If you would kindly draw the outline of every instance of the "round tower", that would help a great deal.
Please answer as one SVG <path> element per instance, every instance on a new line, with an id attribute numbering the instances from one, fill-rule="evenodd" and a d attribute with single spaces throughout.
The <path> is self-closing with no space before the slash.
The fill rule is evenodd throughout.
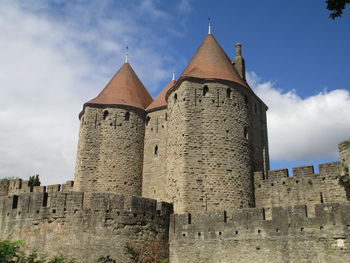
<path id="1" fill-rule="evenodd" d="M 100 192 L 115 193 L 129 196 L 132 195 L 140 197 L 141 193 L 143 157 L 145 109 L 153 100 L 139 79 L 129 63 L 126 62 L 113 77 L 99 95 L 94 99 L 84 104 L 83 111 L 79 114 L 80 122 L 80 130 L 75 175 L 74 191 L 83 191 L 88 194 L 94 192 Z"/>
<path id="2" fill-rule="evenodd" d="M 212 35 L 208 34 L 174 87 L 169 90 L 167 94 L 168 135 L 167 142 L 167 165 L 166 170 L 168 195 L 169 201 L 174 202 L 175 213 L 212 211 L 219 210 L 230 210 L 234 208 L 254 206 L 253 174 L 254 169 L 254 147 L 251 135 L 251 106 L 253 101 L 266 110 L 262 101 L 255 95 L 246 82 L 238 73 L 223 50 Z"/>

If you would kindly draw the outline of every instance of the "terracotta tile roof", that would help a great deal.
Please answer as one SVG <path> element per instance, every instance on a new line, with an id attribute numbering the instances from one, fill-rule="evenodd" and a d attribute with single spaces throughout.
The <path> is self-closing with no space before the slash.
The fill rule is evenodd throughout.
<path id="1" fill-rule="evenodd" d="M 147 110 L 149 110 L 161 107 L 168 105 L 167 104 L 165 97 L 168 90 L 176 84 L 176 82 L 175 80 L 171 80 L 161 92 L 156 98 L 147 108 Z"/>
<path id="2" fill-rule="evenodd" d="M 216 40 L 212 34 L 208 34 L 183 72 L 181 77 L 187 76 L 201 78 L 208 78 L 223 79 L 233 81 L 238 83 L 244 86 L 248 87 L 247 83 L 241 78 L 234 68 L 229 58 Z"/>
<path id="3" fill-rule="evenodd" d="M 143 109 L 146 109 L 148 105 L 152 102 L 152 98 L 136 74 L 129 63 L 124 63 L 117 73 L 116 73 L 97 97 L 87 102 L 89 103 L 98 104 L 118 104 L 131 106 Z"/>

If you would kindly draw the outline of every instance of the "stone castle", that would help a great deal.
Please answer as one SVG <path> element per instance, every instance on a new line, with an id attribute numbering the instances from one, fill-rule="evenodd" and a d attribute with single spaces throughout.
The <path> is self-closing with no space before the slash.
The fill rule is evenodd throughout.
<path id="1" fill-rule="evenodd" d="M 123 247 L 126 242 L 145 243 L 159 236 L 168 249 L 170 263 L 297 262 L 350 262 L 350 187 L 349 180 L 350 152 L 350 140 L 339 144 L 340 162 L 325 163 L 319 166 L 319 173 L 315 174 L 312 165 L 293 168 L 293 176 L 289 177 L 287 169 L 269 170 L 269 156 L 266 115 L 267 107 L 248 85 L 245 76 L 245 61 L 242 56 L 241 45 L 236 43 L 236 54 L 232 62 L 210 32 L 176 82 L 174 77 L 154 101 L 149 94 L 127 60 L 97 97 L 85 103 L 80 114 L 80 132 L 74 180 L 58 185 L 28 187 L 28 182 L 21 179 L 3 180 L 0 186 L 0 238 L 13 240 L 20 239 L 26 240 L 26 246 L 50 254 L 61 253 L 77 258 L 79 262 L 93 263 L 101 255 L 110 255 L 124 262 Z"/>

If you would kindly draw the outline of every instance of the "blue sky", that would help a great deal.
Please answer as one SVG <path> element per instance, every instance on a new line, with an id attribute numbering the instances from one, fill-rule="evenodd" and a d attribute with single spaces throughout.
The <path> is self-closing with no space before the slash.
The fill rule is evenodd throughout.
<path id="1" fill-rule="evenodd" d="M 323 0 L 315 1 L 261 1 L 223 0 L 219 1 L 193 0 L 163 1 L 158 0 L 112 1 L 83 0 L 65 1 L 61 0 L 41 1 L 0 0 L 0 46 L 3 51 L 0 55 L 0 135 L 0 177 L 11 176 L 26 178 L 31 175 L 39 173 L 44 183 L 60 183 L 73 178 L 79 125 L 77 117 L 83 103 L 96 96 L 124 61 L 125 46 L 129 46 L 129 61 L 154 98 L 169 80 L 173 70 L 180 74 L 206 35 L 208 15 L 212 18 L 212 32 L 230 57 L 234 56 L 234 43 L 243 43 L 243 55 L 246 60 L 248 79 L 253 89 L 269 106 L 268 121 L 271 162 L 272 168 L 282 168 L 337 160 L 337 143 L 350 137 L 350 73 L 349 56 L 350 36 L 350 7 L 345 11 L 342 18 L 334 20 L 328 18 L 329 13 Z"/>

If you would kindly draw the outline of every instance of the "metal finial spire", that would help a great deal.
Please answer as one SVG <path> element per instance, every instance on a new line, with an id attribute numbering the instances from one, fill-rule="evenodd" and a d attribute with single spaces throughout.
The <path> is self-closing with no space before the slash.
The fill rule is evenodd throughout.
<path id="1" fill-rule="evenodd" d="M 125 63 L 128 63 L 128 46 L 126 46 L 125 60 Z"/>
<path id="2" fill-rule="evenodd" d="M 175 79 L 175 71 L 173 71 L 172 76 L 172 81 L 176 80 Z"/>
<path id="3" fill-rule="evenodd" d="M 208 17 L 208 34 L 211 34 L 211 17 Z"/>

